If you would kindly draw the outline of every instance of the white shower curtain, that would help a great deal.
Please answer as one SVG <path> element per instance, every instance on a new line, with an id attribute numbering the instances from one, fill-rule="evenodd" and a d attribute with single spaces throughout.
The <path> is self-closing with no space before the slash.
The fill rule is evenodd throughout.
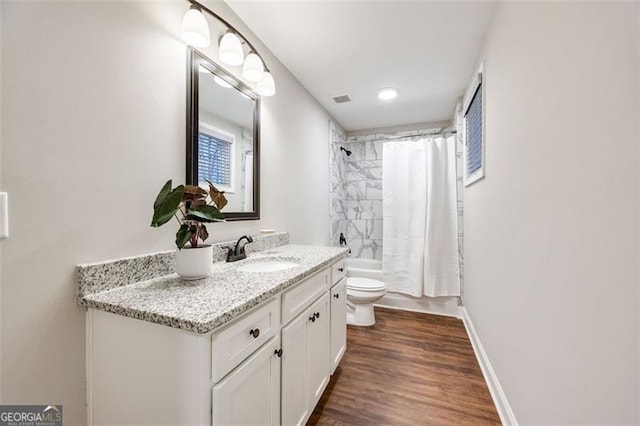
<path id="1" fill-rule="evenodd" d="M 452 138 L 434 137 L 418 141 L 386 142 L 383 146 L 383 264 L 384 280 L 389 291 L 408 294 L 416 297 L 459 296 L 460 292 L 457 234 L 455 142 Z"/>

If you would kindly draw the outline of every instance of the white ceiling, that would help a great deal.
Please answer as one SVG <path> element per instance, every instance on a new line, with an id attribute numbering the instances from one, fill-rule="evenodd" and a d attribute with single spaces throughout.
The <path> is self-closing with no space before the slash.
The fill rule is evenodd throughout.
<path id="1" fill-rule="evenodd" d="M 347 131 L 449 120 L 452 116 L 457 99 L 461 97 L 474 71 L 482 41 L 496 6 L 496 2 L 420 1 L 405 2 L 379 1 L 291 1 L 285 2 L 263 1 L 225 0 L 234 11 L 285 65 L 307 89 Z M 397 87 L 401 93 L 395 100 L 384 102 L 377 99 L 377 89 L 387 86 Z M 350 94 L 352 102 L 335 105 L 330 95 Z"/>

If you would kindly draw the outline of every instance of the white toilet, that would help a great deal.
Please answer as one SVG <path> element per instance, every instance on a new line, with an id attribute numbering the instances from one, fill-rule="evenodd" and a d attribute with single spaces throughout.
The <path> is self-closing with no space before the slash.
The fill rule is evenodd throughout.
<path id="1" fill-rule="evenodd" d="M 347 323 L 352 325 L 363 326 L 371 326 L 375 324 L 374 303 L 386 294 L 386 286 L 383 281 L 369 278 L 351 276 L 347 278 L 346 290 L 348 303 L 347 310 Z"/>

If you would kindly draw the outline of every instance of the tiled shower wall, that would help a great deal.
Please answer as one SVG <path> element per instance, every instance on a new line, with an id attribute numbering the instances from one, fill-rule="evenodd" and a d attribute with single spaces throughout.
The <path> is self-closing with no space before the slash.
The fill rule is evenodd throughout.
<path id="1" fill-rule="evenodd" d="M 382 145 L 385 138 L 408 136 L 406 140 L 418 139 L 421 137 L 411 137 L 407 135 L 439 133 L 442 129 L 427 129 L 388 133 L 381 133 L 344 138 L 334 127 L 331 132 L 331 171 L 330 169 L 332 197 L 332 243 L 337 246 L 340 232 L 345 235 L 353 257 L 367 259 L 382 259 L 383 242 L 382 237 L 383 224 L 382 217 Z M 462 137 L 461 120 L 456 120 L 455 127 L 457 131 L 456 138 L 457 163 L 458 233 L 460 268 L 462 272 L 463 260 L 463 212 L 462 193 L 463 189 L 462 164 Z M 353 153 L 348 157 L 339 147 L 344 147 Z"/>
<path id="2" fill-rule="evenodd" d="M 339 246 L 339 237 L 341 233 L 347 236 L 347 217 L 346 213 L 347 205 L 347 198 L 344 184 L 346 177 L 346 160 L 343 152 L 340 151 L 341 144 L 339 142 L 346 140 L 346 135 L 336 124 L 331 121 L 329 123 L 329 148 L 330 172 L 329 176 L 330 180 L 330 220 L 331 224 L 330 229 L 331 234 L 330 237 L 331 245 L 335 246 Z"/>
<path id="3" fill-rule="evenodd" d="M 343 145 L 353 153 L 349 156 L 342 152 L 346 159 L 346 176 L 343 182 L 346 191 L 347 239 L 348 245 L 352 250 L 352 256 L 359 258 L 374 259 L 382 260 L 382 238 L 383 232 L 382 209 L 382 141 L 365 140 L 361 141 L 353 141 L 349 138 L 350 142 Z"/>

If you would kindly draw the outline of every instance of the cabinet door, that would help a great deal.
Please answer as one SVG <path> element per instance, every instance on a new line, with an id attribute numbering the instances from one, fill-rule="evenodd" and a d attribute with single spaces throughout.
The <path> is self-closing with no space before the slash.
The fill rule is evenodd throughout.
<path id="1" fill-rule="evenodd" d="M 271 300 L 257 307 L 247 314 L 233 321 L 231 325 L 212 335 L 212 351 L 211 362 L 212 379 L 215 384 L 244 361 L 249 356 L 275 335 L 280 335 L 280 298 L 272 298 Z"/>
<path id="2" fill-rule="evenodd" d="M 212 425 L 229 425 L 233 424 L 252 425 L 278 425 L 280 421 L 280 370 L 281 362 L 276 352 L 280 347 L 280 337 L 274 337 L 254 354 L 234 370 L 225 378 L 213 387 L 212 398 Z"/>
<path id="3" fill-rule="evenodd" d="M 282 329 L 282 408 L 281 417 L 283 425 L 296 425 L 303 424 L 310 412 L 307 394 L 307 370 L 306 343 L 307 323 L 308 319 L 307 312 L 304 312 Z"/>
<path id="4" fill-rule="evenodd" d="M 329 325 L 329 294 L 327 292 L 314 303 L 309 309 L 309 319 L 313 315 L 315 320 L 307 320 L 307 361 L 308 393 L 310 400 L 309 406 L 313 408 L 319 400 L 329 381 L 330 371 Z"/>
<path id="5" fill-rule="evenodd" d="M 343 355 L 346 349 L 346 277 L 331 288 L 330 309 L 331 321 L 330 334 L 331 374 L 333 374 Z"/>

